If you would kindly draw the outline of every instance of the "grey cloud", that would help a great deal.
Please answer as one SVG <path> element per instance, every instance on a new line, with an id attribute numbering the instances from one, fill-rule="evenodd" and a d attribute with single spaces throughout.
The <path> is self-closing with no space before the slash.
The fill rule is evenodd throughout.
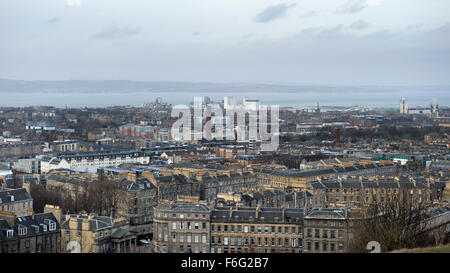
<path id="1" fill-rule="evenodd" d="M 361 11 L 367 7 L 367 5 L 366 0 L 348 0 L 347 2 L 337 8 L 336 12 L 339 13 L 357 13 Z"/>
<path id="2" fill-rule="evenodd" d="M 369 23 L 366 21 L 361 19 L 359 20 L 358 20 L 352 23 L 352 24 L 348 27 L 352 29 L 361 30 L 366 29 L 370 27 L 370 23 Z"/>
<path id="3" fill-rule="evenodd" d="M 296 4 L 291 4 L 289 5 L 285 3 L 282 4 L 272 5 L 265 8 L 264 10 L 257 14 L 254 20 L 259 23 L 265 23 L 281 18 L 285 16 L 288 10 L 296 6 Z"/>
<path id="4" fill-rule="evenodd" d="M 124 38 L 136 35 L 140 33 L 141 29 L 140 27 L 133 28 L 129 27 L 125 27 L 121 28 L 116 26 L 111 26 L 99 32 L 94 34 L 91 38 L 92 39 L 111 39 Z"/>

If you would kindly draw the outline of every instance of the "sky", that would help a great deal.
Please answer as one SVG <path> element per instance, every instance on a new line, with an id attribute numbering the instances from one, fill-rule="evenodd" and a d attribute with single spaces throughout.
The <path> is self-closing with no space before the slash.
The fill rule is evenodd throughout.
<path id="1" fill-rule="evenodd" d="M 0 78 L 24 80 L 114 80 L 175 81 L 233 83 L 237 82 L 254 83 L 379 85 L 450 85 L 450 0 L 301 0 L 295 1 L 273 0 L 0 0 Z"/>

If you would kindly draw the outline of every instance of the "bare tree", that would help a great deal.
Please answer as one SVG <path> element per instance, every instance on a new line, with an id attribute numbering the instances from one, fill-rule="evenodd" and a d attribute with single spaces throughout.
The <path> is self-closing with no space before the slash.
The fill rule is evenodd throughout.
<path id="1" fill-rule="evenodd" d="M 379 242 L 381 247 L 381 252 L 391 251 L 395 249 L 412 248 L 420 246 L 423 242 L 424 235 L 427 225 L 427 212 L 424 202 L 410 194 L 407 189 L 402 189 L 399 193 L 381 197 L 373 195 L 372 200 L 369 204 L 363 211 L 361 217 L 352 220 L 351 226 L 352 228 L 350 232 L 354 236 L 349 240 L 348 252 L 369 252 L 366 248 L 368 242 L 373 241 Z"/>

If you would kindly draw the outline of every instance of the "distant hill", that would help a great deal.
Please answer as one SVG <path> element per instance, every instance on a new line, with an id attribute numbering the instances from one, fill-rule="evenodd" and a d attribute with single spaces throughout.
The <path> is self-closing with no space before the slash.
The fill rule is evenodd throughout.
<path id="1" fill-rule="evenodd" d="M 29 81 L 0 79 L 0 92 L 55 92 L 59 93 L 70 92 L 133 92 L 206 92 L 282 92 L 287 93 L 291 92 L 295 93 L 300 92 L 328 92 L 332 91 L 343 92 L 385 92 L 400 91 L 403 87 L 364 86 L 329 86 L 276 84 L 233 83 L 221 84 L 222 83 L 199 82 L 180 82 L 158 81 L 139 81 L 117 80 L 76 80 L 54 81 Z"/>

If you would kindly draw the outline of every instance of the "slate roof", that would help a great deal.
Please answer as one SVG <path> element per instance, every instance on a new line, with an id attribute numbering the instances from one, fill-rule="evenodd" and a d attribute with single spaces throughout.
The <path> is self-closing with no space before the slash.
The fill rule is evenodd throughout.
<path id="1" fill-rule="evenodd" d="M 15 202 L 19 202 L 23 201 L 32 200 L 31 196 L 28 193 L 25 188 L 21 188 L 17 189 L 10 189 L 0 190 L 0 204 L 7 204 Z M 12 195 L 14 200 L 15 201 L 10 201 L 12 200 Z"/>
<path id="2" fill-rule="evenodd" d="M 15 218 L 15 233 L 20 237 L 32 237 L 36 236 L 50 233 L 55 232 L 60 232 L 60 225 L 53 213 L 50 212 L 46 213 L 40 213 L 32 215 L 21 216 Z M 27 233 L 24 235 L 19 235 L 18 230 L 21 226 L 27 227 Z M 55 230 L 50 231 L 50 223 L 54 223 L 56 226 Z"/>
<path id="3" fill-rule="evenodd" d="M 82 224 L 83 220 L 88 220 L 89 222 L 89 231 L 98 231 L 104 229 L 111 228 L 113 225 L 113 218 L 108 216 L 101 216 L 95 215 L 91 216 L 87 215 L 81 215 L 71 214 L 69 219 L 70 220 L 66 220 L 61 224 L 61 228 L 63 228 L 67 229 L 69 226 L 69 222 L 71 219 L 75 219 L 78 223 L 77 228 L 77 230 L 82 230 Z M 90 217 L 91 219 L 88 218 Z"/>

